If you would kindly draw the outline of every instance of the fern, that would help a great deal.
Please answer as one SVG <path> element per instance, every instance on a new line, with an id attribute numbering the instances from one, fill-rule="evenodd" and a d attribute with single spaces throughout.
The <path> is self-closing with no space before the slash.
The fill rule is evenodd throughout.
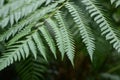
<path id="1" fill-rule="evenodd" d="M 38 29 L 42 32 L 42 33 L 49 46 L 51 50 L 54 55 L 55 58 L 57 58 L 56 55 L 56 48 L 53 40 L 51 36 L 47 30 L 44 25 Z"/>
<path id="2" fill-rule="evenodd" d="M 32 14 L 18 23 L 16 24 L 8 30 L 1 35 L 0 36 L 0 41 L 6 40 L 10 37 L 15 35 L 15 34 L 26 26 L 30 23 L 32 22 L 36 22 L 42 18 L 43 18 L 44 15 L 54 10 L 54 9 L 57 5 L 57 3 L 50 5 L 49 6 L 44 8 L 41 10 L 41 9 L 36 11 Z"/>
<path id="3" fill-rule="evenodd" d="M 95 47 L 94 40 L 95 40 L 92 33 L 90 29 L 86 24 L 87 23 L 84 18 L 83 16 L 82 18 L 83 15 L 81 11 L 79 16 L 79 13 L 75 7 L 73 5 L 75 4 L 66 3 L 66 5 L 65 5 L 67 9 L 68 9 L 74 20 L 74 22 L 78 25 L 80 32 L 81 37 L 82 35 L 83 41 L 87 47 L 87 49 L 91 59 L 92 61 L 93 57 L 92 58 Z M 83 22 L 83 20 L 84 20 L 84 21 Z M 86 22 L 86 23 L 85 24 L 85 22 Z"/>
<path id="4" fill-rule="evenodd" d="M 3 26 L 4 24 L 3 23 L 7 22 L 5 21 L 9 22 L 10 20 L 11 27 L 15 22 L 16 21 L 17 23 L 19 19 L 24 17 L 36 10 L 44 1 L 44 0 L 39 1 L 39 0 L 29 3 L 26 4 L 26 5 L 21 8 L 21 7 L 18 9 L 11 12 L 10 14 L 0 21 L 1 26 Z M 27 0 L 27 2 L 28 2 L 28 1 Z M 7 25 L 5 25 L 5 26 L 6 26 Z"/>
<path id="5" fill-rule="evenodd" d="M 0 11 L 0 17 L 4 17 L 8 15 L 9 13 L 10 12 L 11 12 L 16 9 L 22 6 L 26 3 L 30 2 L 30 0 L 29 1 L 25 0 L 17 0 L 13 1 L 12 3 L 12 1 L 4 6 L 0 8 L 1 13 Z M 31 0 L 31 1 L 32 1 L 33 0 Z"/>
<path id="6" fill-rule="evenodd" d="M 41 10 L 41 9 L 36 11 L 25 19 L 23 20 L 17 25 L 15 26 L 18 26 L 22 24 L 21 28 L 22 27 L 23 27 L 29 23 L 33 22 L 31 21 L 36 21 L 40 19 L 41 17 L 50 12 L 54 10 L 53 9 L 57 6 L 57 2 L 56 4 L 53 4 Z M 3 28 L 7 25 L 8 21 L 6 21 L 5 25 L 3 20 L 2 24 L 1 22 Z M 34 17 L 33 18 L 33 16 L 34 16 Z"/>
<path id="7" fill-rule="evenodd" d="M 56 53 L 60 52 L 63 61 L 65 54 L 74 66 L 74 59 L 75 53 L 80 52 L 78 48 L 82 46 L 77 44 L 78 43 L 82 44 L 80 38 L 78 41 L 78 38 L 81 34 L 82 41 L 85 45 L 92 61 L 95 48 L 95 36 L 94 38 L 93 32 L 99 31 L 95 29 L 99 29 L 102 31 L 100 33 L 105 36 L 106 40 L 108 40 L 119 53 L 120 51 L 120 42 L 118 33 L 114 28 L 113 30 L 112 25 L 107 18 L 105 13 L 104 13 L 102 8 L 98 6 L 101 3 L 96 1 L 98 0 L 81 0 L 82 2 L 73 1 L 74 3 L 69 2 L 69 0 L 0 0 L 0 46 L 3 41 L 6 49 L 3 52 L 0 57 L 0 70 L 1 70 L 14 63 L 15 62 L 24 60 L 26 60 L 17 65 L 17 70 L 22 80 L 37 80 L 42 79 L 44 80 L 44 76 L 43 74 L 46 70 L 46 60 L 47 62 L 50 57 L 52 57 L 47 54 L 47 50 L 51 50 L 51 52 L 57 60 L 57 56 Z M 86 17 L 87 15 L 83 12 L 87 11 L 90 15 L 89 19 L 90 18 L 95 20 L 94 21 L 99 25 L 90 26 L 92 22 L 90 20 L 90 24 Z M 111 0 L 111 3 L 116 5 L 117 8 L 120 4 L 119 0 Z M 69 20 L 65 20 L 64 18 L 71 19 Z M 86 6 L 86 10 L 82 9 Z M 99 28 L 97 27 L 95 28 L 94 26 L 99 26 Z M 97 36 L 96 40 L 98 40 Z M 63 12 L 64 16 L 62 14 Z M 79 35 L 78 33 L 79 30 Z M 76 40 L 76 45 L 75 43 Z"/>
<path id="8" fill-rule="evenodd" d="M 44 45 L 38 33 L 39 32 L 35 32 L 32 36 L 32 37 L 37 45 L 37 47 L 41 54 L 44 58 L 47 62 L 46 53 L 45 46 Z"/>
<path id="9" fill-rule="evenodd" d="M 20 77 L 20 79 L 25 80 L 41 80 L 39 79 L 44 80 L 45 80 L 45 76 L 44 75 L 47 71 L 48 70 L 47 67 L 49 65 L 47 65 L 45 60 L 40 56 L 42 55 L 38 55 L 38 57 L 39 58 L 35 59 L 31 56 L 28 57 L 25 61 L 21 61 L 21 62 L 16 64 L 16 69 L 18 73 L 18 74 Z"/>
<path id="10" fill-rule="evenodd" d="M 40 38 L 38 33 L 37 32 L 36 30 L 33 34 L 32 32 L 32 35 L 28 36 L 26 40 L 22 41 L 18 41 L 13 45 L 9 46 L 8 48 L 0 60 L 0 66 L 1 64 L 0 70 L 1 70 L 6 67 L 13 63 L 15 61 L 19 60 L 20 61 L 22 57 L 24 59 L 28 57 L 29 53 L 30 50 L 33 54 L 36 60 L 37 56 L 37 50 L 38 47 L 38 49 L 41 53 L 45 59 L 46 61 L 47 59 L 45 54 L 46 54 L 45 48 L 41 39 Z M 37 48 L 36 48 L 35 42 L 37 44 Z M 16 49 L 11 49 L 14 48 Z"/>
<path id="11" fill-rule="evenodd" d="M 9 41 L 7 44 L 8 44 L 8 46 L 13 44 L 21 38 L 27 35 L 31 32 L 31 28 L 37 23 L 35 22 L 36 23 L 32 23 L 24 28 L 24 29 L 17 34 L 16 35 L 15 37 L 14 37 L 10 40 Z M 7 37 L 7 39 L 8 39 L 8 38 Z"/>
<path id="12" fill-rule="evenodd" d="M 94 18 L 94 20 L 99 26 L 101 30 L 103 36 L 104 34 L 106 38 L 106 40 L 110 40 L 110 43 L 114 45 L 113 46 L 119 53 L 120 51 L 120 41 L 118 37 L 117 38 L 117 33 L 116 35 L 114 31 L 111 26 L 111 25 L 108 21 L 104 14 L 103 14 L 101 9 L 100 11 L 100 7 L 99 9 L 95 4 L 95 2 L 93 2 L 90 0 L 83 0 L 83 2 L 86 6 L 86 10 L 88 10 L 90 14 L 90 16 Z"/>
<path id="13" fill-rule="evenodd" d="M 115 4 L 116 7 L 120 6 L 120 0 L 110 0 L 112 5 L 114 2 Z"/>
<path id="14" fill-rule="evenodd" d="M 4 22 L 5 24 L 7 20 L 7 23 L 10 21 L 11 26 L 16 22 L 14 21 L 18 22 L 19 19 L 24 17 L 28 15 L 37 9 L 41 4 L 45 2 L 45 0 L 40 0 L 42 1 L 36 0 L 33 2 L 27 3 L 26 5 L 21 8 L 21 7 L 18 9 L 11 12 L 10 14 L 0 21 L 1 26 L 4 26 L 2 27 L 6 26 L 8 24 L 5 25 Z M 28 2 L 28 1 L 27 0 L 27 2 Z"/>
<path id="15" fill-rule="evenodd" d="M 36 60 L 37 56 L 37 49 L 39 50 L 41 54 L 47 62 L 46 54 L 46 50 L 44 45 L 41 39 L 41 37 L 40 37 L 38 32 L 37 31 L 36 29 L 31 35 L 27 36 L 27 39 L 22 41 L 17 41 L 14 45 L 8 46 L 8 48 L 0 60 L 0 66 L 1 64 L 0 70 L 1 70 L 6 67 L 13 63 L 14 62 L 18 60 L 20 61 L 22 57 L 24 59 L 28 57 L 31 50 L 31 52 L 34 56 Z M 54 47 L 55 49 L 54 43 L 52 43 L 54 44 L 50 43 L 51 41 L 51 39 L 52 38 L 48 37 L 48 35 L 45 35 L 45 37 L 47 40 L 47 41 L 49 45 L 51 49 L 52 47 L 52 51 Z M 41 30 L 39 31 L 44 30 L 44 32 L 42 31 L 43 33 L 47 33 L 47 31 L 46 31 L 42 28 L 38 29 Z M 55 58 L 56 56 L 54 52 Z M 49 39 L 50 41 L 50 42 L 48 42 Z M 21 37 L 20 34 L 19 36 Z M 16 49 L 11 49 L 14 48 Z M 48 38 L 46 38 L 47 36 Z M 14 39 L 13 40 L 14 42 Z"/>
<path id="16" fill-rule="evenodd" d="M 72 64 L 73 65 L 74 65 L 73 61 L 74 57 L 74 41 L 72 37 L 72 34 L 68 31 L 63 19 L 61 15 L 60 11 L 57 11 L 56 15 L 55 13 L 55 18 L 57 19 L 59 27 L 60 27 L 60 32 L 62 33 L 64 45 L 64 50 L 65 50 L 68 57 Z"/>
<path id="17" fill-rule="evenodd" d="M 20 61 L 23 58 L 24 59 L 28 57 L 29 53 L 30 50 L 33 54 L 36 60 L 37 56 L 37 47 L 38 49 L 45 59 L 47 61 L 45 48 L 43 43 L 41 39 L 40 39 L 38 35 L 39 35 L 36 31 L 38 30 L 35 30 L 35 32 L 33 31 L 32 35 L 30 31 L 30 30 L 27 32 L 26 32 L 23 30 L 22 32 L 25 32 L 25 34 L 21 35 L 17 34 L 8 44 L 9 46 L 7 48 L 6 52 L 5 52 L 0 60 L 0 66 L 1 64 L 0 70 L 1 70 L 8 66 L 14 62 L 18 60 Z M 7 39 L 9 39 L 10 36 L 12 35 L 12 36 L 16 34 L 17 32 L 22 30 L 27 24 L 29 26 L 24 30 L 28 29 L 30 29 L 36 24 L 33 24 L 34 23 L 41 19 L 43 16 L 50 12 L 54 10 L 58 3 L 54 3 L 44 8 L 40 9 L 36 11 L 32 14 L 23 20 L 16 24 L 7 31 L 7 34 L 5 31 L 5 34 L 0 36 L 1 40 L 1 41 Z M 54 43 L 51 44 L 50 42 L 52 42 L 52 40 L 49 36 L 48 38 L 49 35 L 48 34 L 43 36 L 45 37 L 45 38 L 49 45 L 51 49 L 54 53 L 55 56 L 55 50 L 54 52 L 55 47 L 53 47 L 53 45 Z M 17 41 L 18 40 L 22 37 L 26 35 L 28 35 L 28 34 L 30 35 L 26 38 L 28 39 Z M 47 33 L 47 30 L 46 32 L 43 28 L 41 29 L 45 31 L 42 31 L 42 33 Z M 31 26 L 31 24 L 29 24 L 32 22 L 33 22 Z M 13 48 L 15 49 L 12 49 Z"/>
<path id="18" fill-rule="evenodd" d="M 62 34 L 60 30 L 57 26 L 57 25 L 53 20 L 49 18 L 49 19 L 46 20 L 47 23 L 51 26 L 53 31 L 54 31 L 55 35 L 55 37 L 57 44 L 58 47 L 60 52 L 61 52 L 62 60 L 63 60 L 65 52 L 65 49 L 64 42 Z"/>
<path id="19" fill-rule="evenodd" d="M 36 60 L 37 56 L 37 52 L 35 44 L 31 38 L 27 41 L 29 42 L 27 42 L 31 52 L 32 52 Z M 26 50 L 26 52 L 27 52 L 27 51 Z"/>
<path id="20" fill-rule="evenodd" d="M 20 61 L 23 57 L 23 59 L 27 58 L 29 54 L 29 51 L 30 49 L 36 59 L 37 57 L 36 47 L 35 44 L 32 39 L 30 35 L 26 40 L 17 42 L 15 45 L 9 46 L 5 53 L 3 55 L 1 59 L 0 60 L 0 66 L 1 64 L 0 69 L 1 70 L 13 63 L 15 61 L 19 60 Z"/>

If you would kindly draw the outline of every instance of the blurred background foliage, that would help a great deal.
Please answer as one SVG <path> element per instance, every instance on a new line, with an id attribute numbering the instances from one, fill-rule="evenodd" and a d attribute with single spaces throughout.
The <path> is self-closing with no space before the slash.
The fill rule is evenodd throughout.
<path id="1" fill-rule="evenodd" d="M 93 62 L 91 62 L 84 45 L 83 43 L 79 43 L 79 41 L 77 42 L 78 39 L 77 39 L 75 44 L 77 44 L 75 59 L 75 66 L 73 67 L 68 59 L 66 57 L 62 62 L 61 59 L 59 59 L 56 60 L 51 57 L 49 57 L 50 61 L 48 64 L 45 64 L 46 67 L 45 72 L 47 72 L 42 75 L 45 75 L 46 80 L 120 80 L 120 54 L 117 53 L 112 47 L 104 38 L 100 37 L 100 34 L 98 30 L 98 33 L 95 34 L 96 38 L 96 47 L 97 47 L 95 51 L 94 56 Z M 109 12 L 108 14 L 112 17 L 110 17 L 114 24 L 115 22 L 116 24 L 118 29 L 120 30 L 120 7 L 116 8 L 115 9 L 114 5 L 111 5 L 109 0 L 100 0 L 103 6 L 108 10 L 109 10 Z M 15 69 L 16 65 L 15 67 L 16 64 L 13 64 L 13 65 L 7 68 L 0 72 L 0 80 L 20 80 L 20 79 Z M 4 42 L 0 42 L 0 50 L 1 52 L 4 51 L 4 45 L 3 47 Z M 92 28 L 95 29 L 96 29 L 94 24 L 95 23 L 90 21 L 90 25 L 92 25 Z M 19 62 L 21 63 L 16 63 L 19 64 L 23 64 L 26 62 Z M 66 18 L 69 20 L 70 20 L 69 17 Z M 0 32 L 2 32 L 1 30 L 0 28 Z M 30 59 L 29 57 L 28 60 Z M 60 56 L 59 54 L 58 56 Z M 17 71 L 19 71 L 18 69 Z M 77 3 L 77 0 L 76 1 Z"/>

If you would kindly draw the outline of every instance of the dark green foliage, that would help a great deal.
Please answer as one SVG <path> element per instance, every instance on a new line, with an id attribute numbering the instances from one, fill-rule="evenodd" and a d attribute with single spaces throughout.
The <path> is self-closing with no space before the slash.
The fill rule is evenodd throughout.
<path id="1" fill-rule="evenodd" d="M 40 56 L 42 55 L 38 55 L 37 59 L 33 59 L 35 58 L 33 56 L 29 56 L 25 61 L 23 60 L 19 63 L 16 64 L 16 69 L 18 73 L 19 76 L 20 74 L 20 79 L 23 80 L 45 80 L 45 76 L 44 78 L 45 74 L 46 72 L 47 74 L 48 66 L 47 68 L 48 65 L 45 60 Z"/>

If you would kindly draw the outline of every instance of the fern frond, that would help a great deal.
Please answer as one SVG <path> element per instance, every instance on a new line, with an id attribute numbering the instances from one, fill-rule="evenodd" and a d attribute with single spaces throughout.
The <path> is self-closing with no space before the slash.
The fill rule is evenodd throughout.
<path id="1" fill-rule="evenodd" d="M 56 55 L 56 48 L 53 40 L 51 36 L 48 31 L 44 25 L 42 25 L 39 29 L 42 33 L 44 37 L 50 48 L 55 58 L 57 58 Z"/>
<path id="2" fill-rule="evenodd" d="M 41 18 L 46 14 L 54 10 L 54 9 L 57 5 L 57 3 L 55 3 L 53 4 L 43 8 L 36 11 L 32 14 L 17 24 L 14 26 L 20 26 L 22 27 L 21 28 L 30 23 L 34 21 L 37 21 Z M 4 20 L 1 24 L 2 26 L 1 27 L 3 28 L 7 25 L 8 21 L 7 22 L 5 18 L 5 22 L 7 23 L 4 23 Z M 22 24 L 23 25 L 21 25 L 21 24 Z M 16 30 L 15 29 L 15 31 L 16 31 Z"/>
<path id="3" fill-rule="evenodd" d="M 21 61 L 21 62 L 16 64 L 16 69 L 18 73 L 18 74 L 20 77 L 20 79 L 25 80 L 44 80 L 45 78 L 44 74 L 46 73 L 48 69 L 47 70 L 47 66 L 48 66 L 46 62 L 41 56 L 42 55 L 38 55 L 38 57 L 39 58 L 35 59 L 31 56 L 28 57 L 25 61 Z"/>
<path id="4" fill-rule="evenodd" d="M 60 30 L 57 26 L 57 25 L 53 20 L 49 18 L 50 19 L 46 19 L 46 22 L 51 26 L 53 31 L 54 31 L 55 35 L 55 40 L 56 38 L 57 45 L 59 49 L 59 50 L 61 53 L 62 60 L 63 60 L 65 52 L 65 49 L 64 42 L 62 34 Z"/>
<path id="5" fill-rule="evenodd" d="M 37 57 L 36 47 L 31 37 L 30 35 L 26 40 L 17 42 L 16 43 L 15 45 L 9 46 L 5 53 L 3 53 L 3 55 L 0 59 L 0 66 L 1 64 L 0 69 L 1 70 L 8 66 L 14 62 L 18 60 L 20 61 L 22 58 L 24 59 L 28 57 L 29 53 L 29 51 L 30 49 L 36 59 Z"/>
<path id="6" fill-rule="evenodd" d="M 30 39 L 29 38 L 27 42 L 31 52 L 32 52 L 36 60 L 37 56 L 37 50 L 35 44 L 32 39 L 33 38 Z"/>
<path id="7" fill-rule="evenodd" d="M 103 14 L 101 9 L 99 8 L 97 8 L 99 7 L 94 4 L 97 3 L 90 0 L 84 0 L 82 1 L 86 6 L 86 10 L 89 11 L 91 17 L 93 17 L 95 22 L 99 25 L 100 28 L 103 36 L 104 34 L 106 38 L 106 40 L 110 40 L 110 43 L 114 45 L 113 46 L 119 53 L 120 51 L 120 41 L 118 37 L 117 36 L 117 35 L 111 26 L 112 26 L 108 21 L 104 14 Z"/>
<path id="8" fill-rule="evenodd" d="M 53 4 L 48 6 L 42 9 L 36 11 L 32 14 L 18 23 L 16 24 L 8 30 L 2 34 L 0 36 L 0 41 L 6 40 L 10 37 L 13 36 L 19 31 L 29 24 L 33 22 L 36 22 L 42 18 L 43 18 L 43 16 L 50 12 L 54 10 L 54 9 L 57 5 L 57 3 L 55 3 Z"/>
<path id="9" fill-rule="evenodd" d="M 81 37 L 82 35 L 83 41 L 87 47 L 88 52 L 90 56 L 91 60 L 93 60 L 93 55 L 95 47 L 94 40 L 95 40 L 92 33 L 90 29 L 86 24 L 86 22 L 81 11 L 80 14 L 74 6 L 74 4 L 66 3 L 66 5 L 65 5 L 67 9 L 68 9 L 74 20 L 74 22 L 78 25 L 80 32 Z"/>
<path id="10" fill-rule="evenodd" d="M 7 23 L 10 22 L 11 26 L 16 22 L 14 21 L 18 22 L 18 20 L 28 15 L 34 11 L 40 6 L 42 5 L 40 4 L 42 4 L 46 1 L 44 0 L 40 0 L 42 1 L 36 0 L 34 0 L 34 1 L 26 4 L 22 7 L 18 8 L 18 9 L 11 12 L 10 13 L 10 14 L 3 18 L 0 22 L 0 26 L 3 26 L 1 27 L 8 25 L 6 24 L 7 25 L 3 24 L 6 23 L 7 20 Z"/>
<path id="11" fill-rule="evenodd" d="M 31 28 L 37 23 L 31 23 L 31 24 L 27 26 L 21 31 L 17 34 L 10 40 L 9 41 L 7 44 L 9 46 L 13 44 L 21 38 L 27 35 L 31 32 Z M 7 37 L 7 39 L 8 39 L 8 38 Z"/>
<path id="12" fill-rule="evenodd" d="M 74 48 L 74 41 L 72 37 L 72 35 L 69 31 L 68 29 L 67 31 L 67 28 L 61 15 L 60 11 L 56 11 L 58 12 L 55 14 L 55 17 L 58 22 L 58 24 L 60 28 L 60 30 L 62 34 L 65 48 L 66 53 L 68 57 L 72 64 L 73 65 L 74 65 L 74 61 L 73 63 L 74 57 L 74 51 L 75 53 Z"/>
<path id="13" fill-rule="evenodd" d="M 112 5 L 114 2 L 115 4 L 116 7 L 120 6 L 120 0 L 110 0 Z"/>
<path id="14" fill-rule="evenodd" d="M 7 16 L 9 14 L 9 12 L 12 12 L 14 10 L 22 6 L 26 3 L 31 2 L 26 0 L 16 0 L 9 3 L 5 5 L 0 8 L 0 17 L 4 17 Z M 32 0 L 31 1 L 32 1 Z"/>
<path id="15" fill-rule="evenodd" d="M 32 36 L 32 37 L 34 40 L 37 46 L 37 47 L 41 54 L 44 58 L 47 62 L 46 53 L 45 47 L 43 43 L 43 42 L 40 37 L 38 32 L 35 32 Z"/>

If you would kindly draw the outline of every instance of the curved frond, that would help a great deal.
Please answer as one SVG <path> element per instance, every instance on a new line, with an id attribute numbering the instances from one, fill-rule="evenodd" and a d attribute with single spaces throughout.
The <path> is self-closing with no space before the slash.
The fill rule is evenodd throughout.
<path id="1" fill-rule="evenodd" d="M 23 6 L 23 7 L 21 7 L 16 10 L 14 10 L 14 11 L 10 12 L 10 14 L 5 17 L 0 21 L 0 26 L 2 26 L 4 28 L 7 25 L 7 23 L 9 23 L 10 22 L 11 26 L 16 22 L 18 22 L 18 20 L 28 15 L 37 9 L 38 7 L 41 6 L 41 4 L 45 2 L 45 0 L 41 0 L 40 2 L 39 0 L 35 0 L 31 2 L 31 1 Z M 5 22 L 6 24 L 4 24 Z M 6 23 L 6 22 L 8 22 Z M 28 2 L 28 1 L 27 2 Z"/>
<path id="2" fill-rule="evenodd" d="M 60 11 L 57 11 L 56 15 L 55 13 L 55 18 L 57 19 L 59 27 L 60 27 L 60 32 L 62 33 L 64 45 L 65 47 L 64 46 L 66 53 L 66 54 L 71 62 L 72 64 L 73 65 L 74 65 L 74 61 L 73 63 L 74 57 L 74 51 L 75 53 L 74 48 L 74 41 L 72 37 L 72 35 L 67 28 L 64 22 L 64 20 L 61 15 Z"/>
<path id="3" fill-rule="evenodd" d="M 5 53 L 3 53 L 3 55 L 0 59 L 0 66 L 1 64 L 0 69 L 1 70 L 8 66 L 14 62 L 19 60 L 20 61 L 23 57 L 23 59 L 27 58 L 30 52 L 31 51 L 36 59 L 37 57 L 37 55 L 35 43 L 33 41 L 31 36 L 27 37 L 27 39 L 23 41 L 16 42 L 16 44 L 14 45 L 9 46 Z"/>
<path id="4" fill-rule="evenodd" d="M 15 34 L 26 26 L 30 23 L 36 22 L 40 20 L 42 18 L 43 18 L 44 15 L 54 10 L 54 9 L 57 5 L 57 3 L 53 3 L 55 4 L 49 5 L 49 6 L 36 11 L 32 14 L 18 23 L 16 24 L 12 27 L 2 34 L 0 36 L 0 41 L 6 40 L 10 37 L 15 35 Z"/>
<path id="5" fill-rule="evenodd" d="M 16 9 L 24 5 L 25 4 L 30 2 L 31 1 L 33 0 L 26 1 L 28 0 L 14 0 L 16 1 L 11 1 L 11 2 L 5 5 L 0 8 L 0 17 L 4 17 L 8 15 L 9 13 L 10 12 L 11 12 Z"/>
<path id="6" fill-rule="evenodd" d="M 91 31 L 89 27 L 89 26 L 86 25 L 87 22 L 85 20 L 81 11 L 80 14 L 74 6 L 74 4 L 66 3 L 66 5 L 65 5 L 67 9 L 68 9 L 74 20 L 74 21 L 78 26 L 80 31 L 80 35 L 82 36 L 83 41 L 87 47 L 88 52 L 92 61 L 93 58 L 93 55 L 95 47 L 94 40 L 95 40 Z"/>
<path id="7" fill-rule="evenodd" d="M 45 46 L 44 45 L 40 37 L 38 32 L 36 32 L 32 34 L 32 38 L 33 38 L 37 46 L 37 47 L 41 54 L 43 56 L 46 61 L 47 61 L 46 54 Z"/>
<path id="8" fill-rule="evenodd" d="M 55 37 L 57 44 L 58 47 L 60 52 L 61 52 L 62 60 L 63 60 L 65 52 L 65 49 L 64 42 L 62 34 L 60 30 L 57 26 L 57 25 L 53 20 L 49 18 L 50 19 L 46 19 L 46 22 L 51 26 L 53 31 L 54 31 L 55 35 Z"/>
<path id="9" fill-rule="evenodd" d="M 114 45 L 113 46 L 119 53 L 120 51 L 120 41 L 118 37 L 117 36 L 117 35 L 111 26 L 112 26 L 108 21 L 104 14 L 103 14 L 101 9 L 99 8 L 97 8 L 99 7 L 94 4 L 98 2 L 96 2 L 91 0 L 85 0 L 81 1 L 86 5 L 86 10 L 89 11 L 91 17 L 93 17 L 95 22 L 99 25 L 100 28 L 103 36 L 104 34 L 106 38 L 106 40 L 110 40 L 110 43 Z"/>
<path id="10" fill-rule="evenodd" d="M 30 51 L 31 51 L 35 58 L 36 60 L 37 56 L 37 50 L 35 44 L 32 39 L 31 37 L 30 39 L 28 39 L 27 43 L 29 47 Z"/>
<path id="11" fill-rule="evenodd" d="M 41 56 L 42 55 L 38 55 L 38 57 L 39 58 L 35 59 L 31 56 L 28 57 L 25 61 L 21 61 L 21 62 L 16 64 L 16 69 L 18 73 L 18 74 L 20 77 L 20 79 L 25 80 L 45 80 L 45 75 L 44 75 L 47 71 L 48 70 L 47 67 L 48 66 L 46 62 Z"/>
<path id="12" fill-rule="evenodd" d="M 7 45 L 9 46 L 13 44 L 21 38 L 27 35 L 31 32 L 31 29 L 36 23 L 37 22 L 33 23 L 27 26 L 21 31 L 17 34 L 10 40 L 9 41 Z M 8 38 L 7 37 L 7 39 L 8 39 Z"/>
<path id="13" fill-rule="evenodd" d="M 56 48 L 53 40 L 51 36 L 48 31 L 44 25 L 42 25 L 39 29 L 42 33 L 45 39 L 49 46 L 51 50 L 54 55 L 55 58 L 57 58 L 56 55 Z"/>

